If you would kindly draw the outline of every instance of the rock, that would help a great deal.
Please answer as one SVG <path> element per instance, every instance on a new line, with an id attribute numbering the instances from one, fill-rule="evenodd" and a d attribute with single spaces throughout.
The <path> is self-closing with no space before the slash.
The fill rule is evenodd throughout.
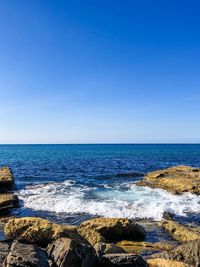
<path id="1" fill-rule="evenodd" d="M 180 261 L 185 263 L 189 265 L 190 267 L 194 266 L 195 267 L 199 267 L 200 265 L 200 240 L 196 240 L 192 241 L 186 242 L 178 246 L 171 250 L 156 254 L 150 257 L 155 259 L 159 258 L 162 258 L 176 261 Z"/>
<path id="2" fill-rule="evenodd" d="M 146 267 L 148 266 L 144 259 L 139 255 L 133 254 L 107 254 L 101 257 L 100 267 L 127 267 Z"/>
<path id="3" fill-rule="evenodd" d="M 98 261 L 94 248 L 86 245 L 75 240 L 67 238 L 60 238 L 55 241 L 48 246 L 47 251 L 49 257 L 52 261 L 56 263 L 56 266 L 61 267 L 94 267 L 97 265 Z"/>
<path id="4" fill-rule="evenodd" d="M 6 192 L 12 189 L 13 187 L 14 182 L 12 173 L 10 169 L 11 168 L 6 167 L 2 167 L 1 169 L 0 167 L 0 191 L 2 192 Z"/>
<path id="5" fill-rule="evenodd" d="M 15 208 L 19 206 L 19 201 L 17 196 L 12 193 L 8 193 L 4 194 L 0 194 L 0 211 L 6 211 L 12 208 Z"/>
<path id="6" fill-rule="evenodd" d="M 10 244 L 6 242 L 0 242 L 0 267 L 2 267 L 4 260 L 8 254 L 10 250 Z"/>
<path id="7" fill-rule="evenodd" d="M 148 186 L 154 188 L 161 188 L 166 190 L 174 194 L 179 194 L 185 192 L 189 192 L 197 194 L 200 194 L 200 169 L 191 167 L 189 166 L 177 166 L 169 168 L 163 170 L 159 170 L 152 172 L 148 173 L 144 178 L 143 180 L 138 182 L 137 185 L 142 186 Z"/>
<path id="8" fill-rule="evenodd" d="M 161 224 L 163 228 L 171 234 L 173 238 L 180 242 L 190 241 L 193 240 L 200 239 L 200 234 L 199 232 L 195 232 L 195 230 L 180 224 L 174 221 L 170 220 L 166 220 L 161 223 Z"/>
<path id="9" fill-rule="evenodd" d="M 192 267 L 190 266 L 189 265 L 182 262 L 175 261 L 164 259 L 148 259 L 147 262 L 149 266 L 150 267 Z"/>
<path id="10" fill-rule="evenodd" d="M 111 243 L 106 243 L 108 244 L 100 242 L 95 244 L 94 248 L 97 254 L 98 255 L 111 254 L 121 253 L 125 253 L 124 249 L 119 246 L 116 245 Z"/>
<path id="11" fill-rule="evenodd" d="M 75 238 L 83 240 L 83 239 L 78 233 L 75 227 L 74 226 L 64 225 L 60 225 L 50 222 L 50 221 L 39 218 L 29 217 L 25 217 L 23 218 L 18 218 L 10 219 L 7 223 L 4 228 L 4 233 L 6 238 L 11 239 L 20 239 L 25 241 L 29 243 L 34 243 L 44 247 L 49 243 L 50 243 L 58 238 L 63 237 Z"/>
<path id="12" fill-rule="evenodd" d="M 31 245 L 20 243 L 16 241 L 15 240 L 12 245 L 9 253 L 4 261 L 3 266 L 4 267 L 49 267 L 48 259 L 44 251 L 35 245 Z"/>
<path id="13" fill-rule="evenodd" d="M 122 248 L 125 252 L 130 253 L 139 253 L 152 252 L 156 252 L 154 251 L 160 252 L 165 250 L 169 250 L 173 248 L 175 246 L 168 243 L 154 242 L 156 243 L 146 242 L 142 242 L 124 241 L 120 241 L 122 242 L 118 242 L 117 245 Z"/>
<path id="14" fill-rule="evenodd" d="M 99 242 L 111 242 L 120 241 L 125 239 L 129 240 L 140 241 L 144 240 L 146 233 L 143 227 L 136 223 L 131 220 L 124 218 L 95 218 L 97 219 L 92 219 L 82 223 L 78 229 L 78 231 L 90 244 L 94 245 Z"/>

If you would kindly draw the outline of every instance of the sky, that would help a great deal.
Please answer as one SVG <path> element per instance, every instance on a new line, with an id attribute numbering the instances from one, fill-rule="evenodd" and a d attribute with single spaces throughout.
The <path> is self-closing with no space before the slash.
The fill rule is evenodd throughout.
<path id="1" fill-rule="evenodd" d="M 200 1 L 172 0 L 142 0 L 138 1 L 128 0 L 124 1 L 116 0 L 67 1 L 43 0 L 0 0 L 0 143 L 4 144 L 15 143 L 200 143 Z"/>

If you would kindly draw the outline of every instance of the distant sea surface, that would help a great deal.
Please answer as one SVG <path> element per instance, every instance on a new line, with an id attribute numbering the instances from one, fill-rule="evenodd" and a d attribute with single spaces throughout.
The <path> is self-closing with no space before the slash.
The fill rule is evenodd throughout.
<path id="1" fill-rule="evenodd" d="M 61 222 L 63 221 L 75 224 L 95 216 L 112 217 L 125 217 L 137 219 L 149 219 L 158 221 L 162 219 L 165 211 L 171 212 L 184 220 L 194 221 L 199 225 L 200 203 L 200 197 L 189 193 L 179 196 L 172 195 L 163 190 L 136 186 L 135 182 L 141 179 L 145 173 L 159 169 L 165 168 L 176 165 L 190 165 L 196 167 L 200 167 L 200 144 L 185 145 L 177 144 L 160 144 L 156 145 L 152 144 L 129 144 L 105 145 L 101 145 L 0 145 L 0 166 L 7 166 L 11 167 L 15 178 L 16 186 L 15 190 L 19 197 L 21 202 L 21 208 L 15 211 L 16 215 L 21 216 L 39 216 Z"/>

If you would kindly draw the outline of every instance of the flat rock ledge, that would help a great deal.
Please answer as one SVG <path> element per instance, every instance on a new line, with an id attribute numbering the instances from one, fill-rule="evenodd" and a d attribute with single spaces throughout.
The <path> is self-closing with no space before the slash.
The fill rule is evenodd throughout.
<path id="1" fill-rule="evenodd" d="M 180 194 L 186 192 L 194 193 L 195 194 L 199 195 L 200 193 L 200 168 L 196 168 L 188 166 L 174 166 L 176 167 L 171 167 L 163 170 L 159 170 L 152 172 L 148 173 L 143 179 L 136 184 L 139 186 L 147 186 L 153 188 L 158 188 L 163 189 L 174 194 Z"/>
<path id="2" fill-rule="evenodd" d="M 2 167 L 1 169 L 0 167 L 0 212 L 6 212 L 10 210 L 19 206 L 19 201 L 17 196 L 12 193 L 13 185 L 14 187 L 14 182 L 13 175 L 10 168 L 6 167 Z"/>

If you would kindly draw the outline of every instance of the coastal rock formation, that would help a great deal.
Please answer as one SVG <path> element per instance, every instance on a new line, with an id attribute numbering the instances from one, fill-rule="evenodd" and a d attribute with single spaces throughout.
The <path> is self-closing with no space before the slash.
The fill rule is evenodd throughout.
<path id="1" fill-rule="evenodd" d="M 0 211 L 9 211 L 10 209 L 18 207 L 19 203 L 18 198 L 17 196 L 10 192 L 10 190 L 12 190 L 14 182 L 13 177 L 11 170 L 7 167 L 4 167 L 0 168 Z"/>
<path id="2" fill-rule="evenodd" d="M 112 254 L 121 253 L 125 253 L 124 249 L 119 246 L 116 245 L 111 243 L 104 243 L 100 242 L 95 244 L 94 248 L 97 254 L 98 255 L 100 256 L 106 254 Z"/>
<path id="3" fill-rule="evenodd" d="M 12 190 L 14 183 L 14 181 L 12 173 L 10 169 L 11 168 L 6 167 L 2 167 L 1 169 L 0 167 L 0 192 L 8 192 L 6 191 Z"/>
<path id="4" fill-rule="evenodd" d="M 8 254 L 10 250 L 10 244 L 7 242 L 0 242 L 0 266 L 4 266 L 3 265 L 4 260 Z"/>
<path id="5" fill-rule="evenodd" d="M 177 166 L 169 168 L 163 170 L 159 170 L 152 172 L 148 173 L 144 178 L 144 179 L 138 182 L 137 185 L 142 186 L 148 186 L 152 188 L 159 188 L 164 189 L 174 194 L 178 194 L 186 192 L 189 192 L 194 193 L 199 195 L 200 193 L 200 170 L 199 168 L 195 168 L 188 166 Z"/>
<path id="6" fill-rule="evenodd" d="M 140 255 L 134 254 L 129 254 L 125 253 L 127 254 L 107 254 L 101 257 L 100 267 L 138 267 L 146 267 L 148 266 L 146 262 Z"/>
<path id="7" fill-rule="evenodd" d="M 82 223 L 79 228 L 78 230 L 81 235 L 91 244 L 94 245 L 99 242 L 114 242 L 123 240 L 127 240 L 142 241 L 145 239 L 146 233 L 143 227 L 140 225 L 136 223 L 131 220 L 124 218 L 95 218 L 97 219 L 92 219 Z"/>
<path id="8" fill-rule="evenodd" d="M 3 267 L 18 267 L 22 266 L 27 267 L 49 267 L 48 259 L 44 251 L 35 245 L 31 245 L 20 243 L 16 241 L 12 244 L 11 249 L 5 260 L 4 259 Z"/>
<path id="9" fill-rule="evenodd" d="M 47 251 L 49 257 L 52 261 L 56 263 L 56 266 L 60 267 L 64 267 L 68 266 L 73 267 L 92 267 L 97 266 L 98 260 L 94 248 L 92 247 L 87 246 L 87 245 L 68 238 L 60 238 L 55 241 L 48 246 Z"/>
<path id="10" fill-rule="evenodd" d="M 148 259 L 147 262 L 149 266 L 147 267 L 192 267 L 187 264 L 182 262 L 169 260 L 165 259 L 160 259 L 160 258 L 158 259 Z"/>
<path id="11" fill-rule="evenodd" d="M 163 228 L 171 234 L 174 239 L 180 242 L 190 241 L 198 239 L 200 239 L 200 233 L 196 231 L 195 230 L 180 224 L 174 221 L 170 220 L 166 220 L 161 223 L 161 224 Z"/>
<path id="12" fill-rule="evenodd" d="M 200 240 L 196 240 L 192 241 L 186 242 L 178 246 L 171 250 L 156 254 L 153 255 L 152 258 L 162 258 L 176 261 L 180 261 L 185 263 L 189 265 L 191 267 L 196 267 L 200 266 Z"/>
<path id="13" fill-rule="evenodd" d="M 56 224 L 44 219 L 31 217 L 24 217 L 22 218 L 14 218 L 9 220 L 6 224 L 4 228 L 4 233 L 6 238 L 11 239 L 20 239 L 24 240 L 29 243 L 37 244 L 41 246 L 45 246 L 55 240 L 61 237 L 66 237 L 78 239 L 82 239 L 81 237 L 74 226 L 62 225 Z"/>
<path id="14" fill-rule="evenodd" d="M 0 194 L 0 211 L 3 211 L 8 210 L 12 208 L 18 207 L 19 203 L 18 202 L 18 197 L 12 193 L 6 193 L 4 194 Z"/>
<path id="15" fill-rule="evenodd" d="M 156 243 L 148 242 L 143 242 L 126 241 L 122 241 L 117 243 L 117 245 L 125 251 L 123 252 L 132 253 L 142 253 L 150 251 L 151 252 L 159 252 L 172 249 L 174 246 L 168 243 L 154 242 Z"/>

